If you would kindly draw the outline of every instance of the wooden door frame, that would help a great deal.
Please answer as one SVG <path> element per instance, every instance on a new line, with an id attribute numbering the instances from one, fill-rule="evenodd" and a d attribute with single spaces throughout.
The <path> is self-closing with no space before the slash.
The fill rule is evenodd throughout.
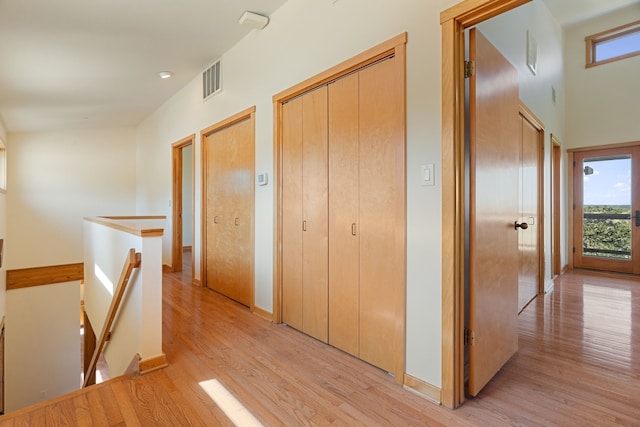
<path id="1" fill-rule="evenodd" d="M 208 136 L 245 120 L 250 119 L 255 120 L 256 106 L 252 106 L 200 131 L 201 151 L 201 239 L 200 258 L 201 286 L 208 287 L 207 282 L 207 267 L 206 263 L 207 249 L 207 184 L 206 180 L 207 174 L 207 169 L 208 150 L 205 141 Z M 255 283 L 251 286 L 250 297 L 250 309 L 253 311 L 257 310 L 261 313 L 263 312 L 255 307 Z M 251 234 L 252 246 L 255 251 L 255 246 L 254 227 L 253 223 L 255 220 L 253 211 L 251 214 Z M 255 149 L 255 132 L 254 134 L 254 151 Z M 253 271 L 254 259 L 251 263 Z"/>
<path id="2" fill-rule="evenodd" d="M 287 101 L 327 83 L 392 55 L 401 61 L 404 72 L 399 78 L 403 78 L 403 87 L 405 87 L 406 71 L 406 53 L 407 33 L 402 33 L 335 66 L 285 90 L 273 96 L 274 116 L 274 168 L 277 179 L 274 204 L 277 208 L 274 220 L 274 246 L 275 262 L 273 284 L 273 322 L 282 323 L 282 194 L 283 189 L 282 172 L 283 153 L 282 146 L 283 128 L 282 130 L 283 105 Z M 397 326 L 402 329 L 401 337 L 402 341 L 399 345 L 403 355 L 398 362 L 394 373 L 396 381 L 400 383 L 406 382 L 404 370 L 405 368 L 406 350 L 405 346 L 406 302 L 402 307 L 401 319 L 398 319 Z M 406 227 L 402 232 L 402 238 L 406 242 Z M 406 268 L 402 280 L 406 287 Z M 406 195 L 404 195 L 404 208 L 406 212 Z M 406 261 L 406 244 L 403 256 Z M 406 146 L 406 131 L 403 136 Z M 401 105 L 406 106 L 406 99 Z"/>
<path id="3" fill-rule="evenodd" d="M 552 251 L 551 255 L 552 261 L 552 277 L 558 276 L 562 273 L 561 258 L 561 220 L 560 212 L 561 210 L 561 196 L 560 192 L 561 188 L 561 144 L 556 135 L 550 134 L 551 156 L 551 207 L 552 223 L 551 227 L 552 241 Z"/>
<path id="4" fill-rule="evenodd" d="M 538 230 L 537 236 L 538 256 L 538 294 L 544 293 L 544 262 L 545 258 L 544 247 L 544 229 L 545 225 L 544 216 L 544 162 L 545 128 L 543 123 L 520 99 L 519 106 L 519 114 L 523 116 L 534 127 L 538 133 L 537 166 L 537 184 L 538 188 L 537 195 L 537 218 L 538 222 L 537 226 Z"/>
<path id="5" fill-rule="evenodd" d="M 443 11 L 440 16 L 442 49 L 442 232 L 442 369 L 441 400 L 443 405 L 452 408 L 459 406 L 464 400 L 464 212 L 465 208 L 464 193 L 465 162 L 464 129 L 465 116 L 464 109 L 464 61 L 465 57 L 464 30 L 470 27 L 527 3 L 532 0 L 466 0 Z"/>
<path id="6" fill-rule="evenodd" d="M 195 134 L 191 135 L 173 143 L 172 146 L 172 260 L 171 269 L 174 273 L 182 271 L 183 239 L 183 222 L 182 218 L 183 212 L 183 154 L 182 149 L 189 146 L 194 148 L 195 140 Z M 192 175 L 191 179 L 192 183 L 192 238 L 194 234 L 194 230 L 195 184 L 195 148 L 192 151 Z M 192 250 L 192 282 L 195 283 L 194 266 L 193 259 L 194 255 Z"/>

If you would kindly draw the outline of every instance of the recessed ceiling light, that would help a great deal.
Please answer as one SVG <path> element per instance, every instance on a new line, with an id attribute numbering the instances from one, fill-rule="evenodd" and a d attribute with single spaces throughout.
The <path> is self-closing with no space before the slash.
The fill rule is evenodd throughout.
<path id="1" fill-rule="evenodd" d="M 173 73 L 169 71 L 162 71 L 158 73 L 158 74 L 160 78 L 165 79 L 169 78 L 173 76 Z"/>

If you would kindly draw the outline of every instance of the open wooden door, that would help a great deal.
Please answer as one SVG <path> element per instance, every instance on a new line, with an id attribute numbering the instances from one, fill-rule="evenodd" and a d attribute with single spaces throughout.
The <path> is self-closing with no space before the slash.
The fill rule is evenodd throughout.
<path id="1" fill-rule="evenodd" d="M 475 396 L 518 349 L 518 320 L 517 316 L 519 259 L 518 255 L 519 181 L 520 149 L 519 140 L 519 102 L 517 70 L 476 29 L 470 31 L 470 58 L 475 64 L 475 73 L 470 79 L 469 99 L 470 105 L 470 163 L 469 262 L 469 370 L 468 393 Z"/>

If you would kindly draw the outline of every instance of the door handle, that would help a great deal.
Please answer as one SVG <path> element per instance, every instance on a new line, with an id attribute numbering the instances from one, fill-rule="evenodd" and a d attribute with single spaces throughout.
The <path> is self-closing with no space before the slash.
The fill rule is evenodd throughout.
<path id="1" fill-rule="evenodd" d="M 525 230 L 528 228 L 528 224 L 526 222 L 518 223 L 516 220 L 514 223 L 514 229 L 517 230 L 520 228 L 520 229 Z"/>
<path id="2" fill-rule="evenodd" d="M 307 222 L 308 221 L 304 220 L 302 226 L 302 230 L 306 232 L 307 230 Z"/>
<path id="3" fill-rule="evenodd" d="M 237 217 L 235 217 L 234 223 L 237 227 L 239 224 L 239 218 Z"/>
<path id="4" fill-rule="evenodd" d="M 356 236 L 356 223 L 352 223 L 351 230 L 351 234 L 354 236 Z"/>
<path id="5" fill-rule="evenodd" d="M 635 225 L 636 227 L 640 227 L 640 210 L 636 210 L 635 213 Z"/>
<path id="6" fill-rule="evenodd" d="M 218 216 L 214 216 L 213 220 L 214 224 L 217 224 L 218 222 Z"/>

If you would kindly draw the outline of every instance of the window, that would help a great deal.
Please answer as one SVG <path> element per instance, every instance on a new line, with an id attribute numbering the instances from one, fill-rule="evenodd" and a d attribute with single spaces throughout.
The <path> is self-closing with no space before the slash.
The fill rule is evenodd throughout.
<path id="1" fill-rule="evenodd" d="M 640 55 L 640 20 L 632 23 L 589 36 L 585 38 L 586 44 L 586 68 L 619 60 L 633 56 Z"/>
<path id="2" fill-rule="evenodd" d="M 6 189 L 6 168 L 7 158 L 6 147 L 3 141 L 0 138 L 0 192 L 4 192 Z"/>

